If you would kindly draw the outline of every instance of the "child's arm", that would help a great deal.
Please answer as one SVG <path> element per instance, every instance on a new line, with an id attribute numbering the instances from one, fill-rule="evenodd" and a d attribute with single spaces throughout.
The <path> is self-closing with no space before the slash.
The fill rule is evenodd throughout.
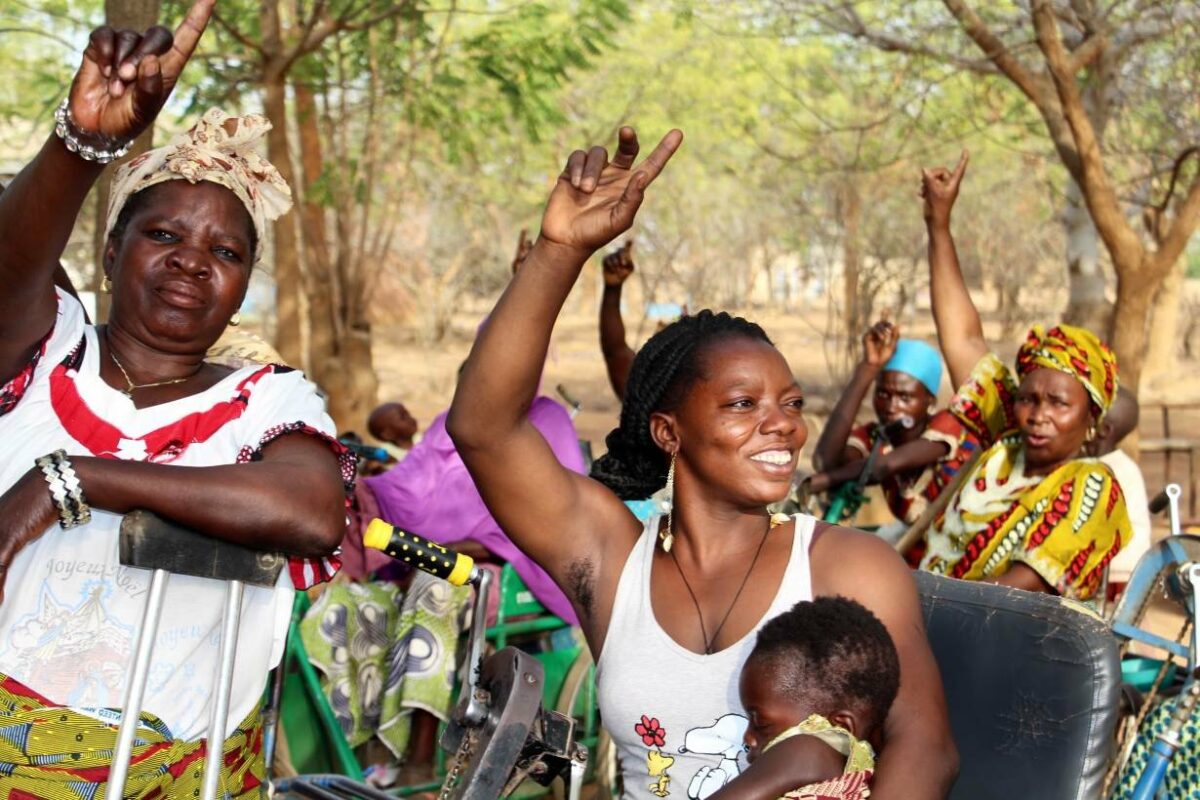
<path id="1" fill-rule="evenodd" d="M 758 757 L 741 775 L 711 796 L 707 800 L 776 800 L 788 792 L 807 785 L 820 783 L 840 776 L 844 770 L 847 758 L 814 736 L 797 735 L 780 742 Z"/>

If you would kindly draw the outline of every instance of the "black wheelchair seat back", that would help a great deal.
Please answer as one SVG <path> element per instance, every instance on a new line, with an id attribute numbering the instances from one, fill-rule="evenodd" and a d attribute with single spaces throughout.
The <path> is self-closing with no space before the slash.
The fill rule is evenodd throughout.
<path id="1" fill-rule="evenodd" d="M 949 797 L 953 800 L 1081 800 L 1100 797 L 1117 719 L 1121 675 L 1116 640 L 1104 621 L 1057 597 L 920 573 L 916 576 L 929 640 L 940 670 L 960 760 L 959 777 Z"/>

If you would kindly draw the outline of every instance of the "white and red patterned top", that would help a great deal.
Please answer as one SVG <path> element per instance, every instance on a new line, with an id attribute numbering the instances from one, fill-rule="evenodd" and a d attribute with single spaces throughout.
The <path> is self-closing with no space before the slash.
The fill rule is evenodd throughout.
<path id="1" fill-rule="evenodd" d="M 9 489 L 40 456 L 61 448 L 69 454 L 197 467 L 247 462 L 259 457 L 265 444 L 289 432 L 303 432 L 327 439 L 340 459 L 347 489 L 352 488 L 354 461 L 332 437 L 334 428 L 314 387 L 301 373 L 276 365 L 252 365 L 236 371 L 206 391 L 142 410 L 100 378 L 96 334 L 75 298 L 59 291 L 56 325 L 27 369 L 0 389 L 0 494 Z M 20 553 L 10 567 L 0 612 L 0 669 L 56 703 L 106 717 L 100 710 L 120 707 L 135 636 L 143 614 L 150 572 L 121 566 L 118 555 L 119 515 L 94 509 L 91 523 L 65 531 L 55 524 Z M 160 717 L 177 739 L 194 740 L 205 735 L 213 680 L 217 666 L 223 583 L 204 579 L 173 575 L 168 587 L 143 709 Z M 337 560 L 293 560 L 273 589 L 246 587 L 229 719 L 230 731 L 251 711 L 262 695 L 268 671 L 280 661 L 295 589 L 328 579 L 337 570 Z"/>

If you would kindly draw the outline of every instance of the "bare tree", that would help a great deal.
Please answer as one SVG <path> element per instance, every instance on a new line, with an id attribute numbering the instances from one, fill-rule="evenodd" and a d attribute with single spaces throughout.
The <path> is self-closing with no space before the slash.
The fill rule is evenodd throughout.
<path id="1" fill-rule="evenodd" d="M 858 4 L 840 1 L 801 5 L 782 0 L 778 7 L 810 19 L 816 18 L 829 29 L 859 39 L 882 51 L 901 53 L 984 76 L 1002 78 L 1014 85 L 1041 117 L 1055 151 L 1073 181 L 1064 215 L 1071 285 L 1070 318 L 1095 325 L 1102 279 L 1089 227 L 1078 214 L 1081 200 L 1096 233 L 1110 254 L 1117 277 L 1117 304 L 1108 332 L 1121 362 L 1123 378 L 1131 385 L 1138 385 L 1145 351 L 1147 323 L 1154 295 L 1200 221 L 1200 176 L 1196 177 L 1164 214 L 1161 237 L 1144 238 L 1128 219 L 1112 170 L 1118 165 L 1104 154 L 1103 136 L 1122 95 L 1122 76 L 1137 71 L 1137 57 L 1195 25 L 1200 9 L 1194 4 L 1115 0 L 1033 0 L 978 10 L 967 0 L 942 0 L 950 26 L 925 3 L 908 4 L 904 10 L 878 8 L 880 21 L 894 10 L 897 17 L 890 22 L 865 20 Z M 1184 35 L 1181 46 L 1194 54 L 1197 37 Z M 977 56 L 959 49 L 962 34 L 976 48 Z M 959 37 L 950 36 L 950 27 L 958 28 Z"/>

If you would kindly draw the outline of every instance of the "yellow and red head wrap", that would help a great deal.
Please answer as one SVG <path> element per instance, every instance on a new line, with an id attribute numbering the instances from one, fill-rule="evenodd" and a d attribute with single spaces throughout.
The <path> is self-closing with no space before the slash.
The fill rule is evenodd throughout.
<path id="1" fill-rule="evenodd" d="M 1114 402 L 1118 387 L 1117 360 L 1111 349 L 1089 330 L 1069 325 L 1058 325 L 1048 330 L 1036 324 L 1029 332 L 1016 357 L 1017 374 L 1021 377 L 1039 367 L 1054 369 L 1072 375 L 1081 383 L 1089 395 L 1093 411 L 1101 419 Z"/>
<path id="2" fill-rule="evenodd" d="M 194 184 L 203 181 L 216 183 L 232 191 L 247 208 L 256 230 L 258 242 L 254 258 L 256 263 L 261 257 L 269 223 L 286 213 L 293 206 L 290 188 L 273 165 L 257 152 L 272 124 L 257 113 L 235 118 L 216 108 L 209 110 L 190 130 L 174 137 L 165 145 L 138 156 L 118 169 L 113 179 L 107 214 L 106 234 L 112 231 L 122 209 L 131 196 L 141 190 L 169 180 L 184 179 Z"/>

